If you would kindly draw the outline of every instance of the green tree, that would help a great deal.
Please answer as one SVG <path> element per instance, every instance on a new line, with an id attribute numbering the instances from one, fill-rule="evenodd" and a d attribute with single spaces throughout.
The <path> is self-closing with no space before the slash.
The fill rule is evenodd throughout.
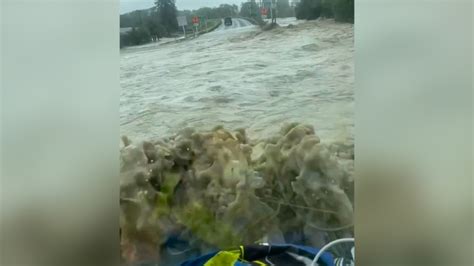
<path id="1" fill-rule="evenodd" d="M 239 7 L 237 5 L 233 4 L 232 7 L 234 11 L 234 14 L 238 15 L 239 13 Z"/>
<path id="2" fill-rule="evenodd" d="M 137 10 L 132 12 L 124 14 L 120 16 L 120 27 L 138 27 L 143 24 L 144 20 L 145 21 L 148 16 L 148 10 Z"/>
<path id="3" fill-rule="evenodd" d="M 251 18 L 255 19 L 260 18 L 259 9 L 258 5 L 256 4 L 255 0 L 250 0 L 252 1 L 242 3 L 240 12 L 240 16 L 245 17 Z"/>
<path id="4" fill-rule="evenodd" d="M 292 8 L 290 7 L 289 0 L 278 0 L 276 1 L 277 5 L 277 13 L 278 17 L 292 17 L 294 14 L 294 12 Z"/>
<path id="5" fill-rule="evenodd" d="M 157 13 L 155 12 L 148 16 L 145 21 L 144 26 L 148 31 L 152 40 L 156 42 L 157 41 L 166 34 L 166 31 L 164 27 L 160 24 L 160 20 Z"/>
<path id="6" fill-rule="evenodd" d="M 120 39 L 120 47 L 124 47 L 128 46 L 145 44 L 151 41 L 151 37 L 148 31 L 145 27 L 139 27 L 137 28 L 133 27 L 132 30 L 124 34 L 121 34 Z"/>
<path id="7" fill-rule="evenodd" d="M 168 36 L 172 33 L 178 30 L 178 25 L 176 17 L 177 13 L 176 5 L 175 4 L 175 0 L 156 0 L 155 3 L 160 21 L 160 23 L 164 28 L 167 36 Z"/>
<path id="8" fill-rule="evenodd" d="M 209 19 L 217 18 L 213 9 L 214 8 L 205 7 L 197 9 L 193 13 L 196 15 L 202 17 L 211 18 Z"/>
<path id="9" fill-rule="evenodd" d="M 304 19 L 311 20 L 319 18 L 321 14 L 321 9 L 322 9 L 320 0 L 301 0 L 296 9 L 296 17 L 299 19 Z"/>
<path id="10" fill-rule="evenodd" d="M 337 21 L 354 23 L 354 0 L 334 0 L 333 9 L 334 16 L 336 20 Z"/>
<path id="11" fill-rule="evenodd" d="M 305 19 L 310 20 L 319 18 L 320 16 L 328 18 L 334 17 L 336 21 L 354 23 L 354 0 L 302 0 L 299 4 L 296 9 L 296 17 L 299 19 Z"/>
<path id="12" fill-rule="evenodd" d="M 236 5 L 221 4 L 221 5 L 215 8 L 204 7 L 193 11 L 191 15 L 194 15 L 211 19 L 218 19 L 230 16 L 235 16 L 239 14 L 238 10 L 238 6 Z"/>
<path id="13" fill-rule="evenodd" d="M 221 4 L 217 9 L 217 11 L 219 15 L 220 18 L 226 17 L 233 16 L 237 14 L 233 6 L 228 4 Z"/>
<path id="14" fill-rule="evenodd" d="M 321 17 L 328 18 L 330 18 L 334 17 L 333 10 L 333 8 L 334 0 L 322 0 L 321 3 Z"/>

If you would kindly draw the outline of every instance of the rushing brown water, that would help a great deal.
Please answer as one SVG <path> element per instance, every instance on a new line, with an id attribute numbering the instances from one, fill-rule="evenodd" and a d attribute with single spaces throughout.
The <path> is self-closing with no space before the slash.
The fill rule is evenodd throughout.
<path id="1" fill-rule="evenodd" d="M 291 19 L 279 20 L 282 27 L 269 31 L 262 32 L 259 28 L 245 22 L 233 23 L 238 25 L 227 30 L 224 26 L 213 32 L 188 41 L 163 45 L 155 44 L 121 50 L 121 133 L 135 139 L 143 139 L 167 136 L 185 127 L 208 129 L 220 123 L 227 128 L 246 128 L 251 138 L 261 138 L 278 131 L 283 122 L 296 121 L 313 125 L 321 139 L 327 142 L 353 140 L 354 100 L 353 25 L 336 23 L 331 20 L 304 22 Z"/>
<path id="2" fill-rule="evenodd" d="M 131 138 L 132 142 L 124 136 L 121 151 L 121 244 L 122 258 L 129 263 L 144 261 L 155 262 L 165 265 L 176 265 L 191 257 L 208 252 L 209 248 L 220 248 L 258 242 L 281 243 L 294 241 L 310 246 L 322 246 L 329 240 L 353 235 L 353 98 L 353 25 L 336 23 L 331 20 L 305 22 L 292 19 L 278 20 L 281 26 L 266 32 L 242 19 L 235 19 L 231 27 L 220 26 L 216 31 L 191 40 L 176 42 L 170 40 L 121 50 L 121 133 Z M 187 245 L 176 246 L 170 241 L 176 237 Z M 292 121 L 303 123 L 281 126 Z"/>

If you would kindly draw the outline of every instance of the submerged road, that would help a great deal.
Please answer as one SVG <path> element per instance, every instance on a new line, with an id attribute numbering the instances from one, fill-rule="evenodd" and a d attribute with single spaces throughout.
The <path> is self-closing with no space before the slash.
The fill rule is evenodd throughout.
<path id="1" fill-rule="evenodd" d="M 283 25 L 293 24 L 293 27 L 281 27 L 271 31 L 262 32 L 260 28 L 243 19 L 233 19 L 233 26 L 221 25 L 217 30 L 188 41 L 166 45 L 137 47 L 121 51 L 121 86 L 120 111 L 121 133 L 137 140 L 168 136 L 186 127 L 195 127 L 199 129 L 208 129 L 220 124 L 230 129 L 246 128 L 251 138 L 267 137 L 279 131 L 281 124 L 285 122 L 296 121 L 313 125 L 321 139 L 328 141 L 353 137 L 354 106 L 353 25 L 337 23 L 330 20 L 304 22 L 293 20 L 286 21 L 280 20 Z"/>
<path id="2" fill-rule="evenodd" d="M 227 27 L 224 23 L 224 20 L 222 20 L 222 24 L 216 29 L 216 31 L 220 31 L 232 29 L 246 27 L 250 27 L 254 25 L 250 23 L 250 22 L 244 19 L 238 18 L 232 18 L 232 25 L 228 26 Z"/>

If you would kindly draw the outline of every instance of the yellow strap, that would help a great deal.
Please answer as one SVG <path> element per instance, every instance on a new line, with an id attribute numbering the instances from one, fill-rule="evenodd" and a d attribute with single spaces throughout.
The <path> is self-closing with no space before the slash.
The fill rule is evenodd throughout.
<path id="1" fill-rule="evenodd" d="M 241 251 L 240 257 L 243 261 L 244 257 L 244 246 L 240 246 L 240 253 Z"/>
<path id="2" fill-rule="evenodd" d="M 221 251 L 204 264 L 204 266 L 233 266 L 236 261 L 238 261 L 240 255 L 239 253 L 241 252 L 237 252 Z"/>

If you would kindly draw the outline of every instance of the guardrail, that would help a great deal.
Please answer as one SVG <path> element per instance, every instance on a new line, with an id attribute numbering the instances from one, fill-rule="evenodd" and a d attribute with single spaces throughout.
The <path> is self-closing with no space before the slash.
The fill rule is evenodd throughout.
<path id="1" fill-rule="evenodd" d="M 267 24 L 267 22 L 263 21 L 264 20 L 259 21 L 253 18 L 247 17 L 239 17 L 241 16 L 237 17 L 238 18 L 244 19 L 255 25 L 257 25 L 261 27 Z"/>
<path id="2" fill-rule="evenodd" d="M 211 32 L 218 28 L 222 23 L 222 20 L 218 20 L 220 21 L 215 25 L 210 28 L 203 30 L 198 32 L 199 35 Z"/>

